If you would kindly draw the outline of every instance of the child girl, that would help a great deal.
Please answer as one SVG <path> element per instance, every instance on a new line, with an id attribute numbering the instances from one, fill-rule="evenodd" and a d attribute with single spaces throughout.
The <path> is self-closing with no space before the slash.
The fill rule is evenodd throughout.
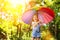
<path id="1" fill-rule="evenodd" d="M 38 19 L 38 15 L 36 13 L 33 18 L 32 27 L 32 40 L 37 39 L 35 40 L 40 40 L 40 23 L 41 23 Z"/>

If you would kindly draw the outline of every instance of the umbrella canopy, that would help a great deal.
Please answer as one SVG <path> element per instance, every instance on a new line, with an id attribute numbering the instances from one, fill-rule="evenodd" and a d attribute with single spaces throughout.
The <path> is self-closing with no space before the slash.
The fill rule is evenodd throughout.
<path id="1" fill-rule="evenodd" d="M 22 21 L 26 23 L 26 24 L 30 24 L 32 21 L 32 19 L 34 15 L 36 12 L 35 10 L 30 10 L 26 11 L 25 13 L 23 13 L 22 17 Z"/>
<path id="2" fill-rule="evenodd" d="M 23 13 L 22 17 L 22 21 L 28 24 L 30 24 L 32 21 L 32 19 L 35 13 L 37 12 L 38 15 L 38 19 L 42 21 L 43 23 L 47 23 L 51 22 L 54 17 L 54 11 L 52 9 L 44 7 L 41 8 L 37 11 L 33 10 L 29 10 L 24 13 Z"/>
<path id="3" fill-rule="evenodd" d="M 53 20 L 54 16 L 54 11 L 52 9 L 43 7 L 39 9 L 38 12 L 38 16 L 39 20 L 40 20 L 44 23 L 48 23 Z"/>

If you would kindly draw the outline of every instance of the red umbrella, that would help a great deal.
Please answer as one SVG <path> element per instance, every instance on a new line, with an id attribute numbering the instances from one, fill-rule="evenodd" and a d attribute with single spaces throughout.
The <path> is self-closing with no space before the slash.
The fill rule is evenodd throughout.
<path id="1" fill-rule="evenodd" d="M 44 7 L 41 8 L 37 11 L 33 10 L 29 10 L 25 12 L 22 16 L 23 23 L 24 22 L 28 24 L 30 24 L 32 21 L 32 19 L 35 13 L 37 12 L 39 20 L 40 20 L 44 23 L 49 23 L 51 20 L 52 22 L 52 20 L 54 17 L 54 11 L 52 9 Z"/>
<path id="2" fill-rule="evenodd" d="M 49 23 L 51 20 L 52 22 L 52 20 L 54 17 L 54 11 L 52 9 L 44 7 L 43 7 L 39 9 L 38 12 L 38 18 L 44 23 Z"/>

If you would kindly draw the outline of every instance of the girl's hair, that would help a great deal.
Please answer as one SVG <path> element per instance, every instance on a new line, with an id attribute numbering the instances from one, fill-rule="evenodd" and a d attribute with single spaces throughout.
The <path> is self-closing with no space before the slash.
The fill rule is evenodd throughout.
<path id="1" fill-rule="evenodd" d="M 37 17 L 37 21 L 39 21 L 38 16 L 37 12 L 36 14 L 33 15 Z M 33 18 L 32 21 L 34 21 Z"/>

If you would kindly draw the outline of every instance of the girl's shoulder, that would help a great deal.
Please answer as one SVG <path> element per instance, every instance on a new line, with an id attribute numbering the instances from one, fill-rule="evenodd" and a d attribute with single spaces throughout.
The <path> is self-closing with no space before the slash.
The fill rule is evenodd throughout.
<path id="1" fill-rule="evenodd" d="M 34 23 L 34 22 L 35 21 L 31 22 Z"/>
<path id="2" fill-rule="evenodd" d="M 36 22 L 32 22 L 32 24 L 38 23 Z"/>
<path id="3" fill-rule="evenodd" d="M 34 23 L 35 22 L 32 22 L 32 26 Z"/>

